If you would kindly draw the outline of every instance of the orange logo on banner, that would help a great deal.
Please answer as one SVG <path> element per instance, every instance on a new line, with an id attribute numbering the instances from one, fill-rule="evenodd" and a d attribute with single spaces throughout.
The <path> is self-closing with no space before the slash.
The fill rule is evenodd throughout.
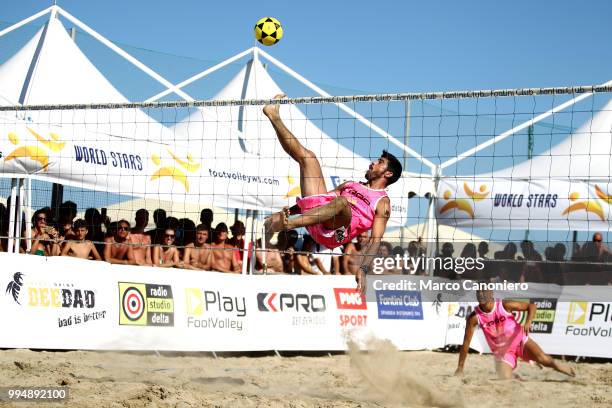
<path id="1" fill-rule="evenodd" d="M 474 208 L 468 199 L 457 199 L 451 200 L 452 194 L 450 190 L 446 190 L 443 195 L 443 198 L 448 201 L 440 210 L 440 214 L 442 214 L 453 209 L 467 213 L 472 218 L 474 218 Z M 479 192 L 475 192 L 469 187 L 467 183 L 464 183 L 464 191 L 472 201 L 476 202 L 484 199 L 491 193 L 487 191 L 487 186 L 483 183 L 479 188 Z"/>
<path id="2" fill-rule="evenodd" d="M 151 177 L 150 181 L 152 181 L 164 177 L 169 177 L 183 185 L 187 193 L 189 190 L 189 184 L 186 173 L 181 170 L 181 168 L 190 173 L 198 171 L 201 166 L 201 164 L 195 161 L 190 153 L 187 154 L 186 160 L 181 159 L 168 148 L 167 150 L 173 160 L 180 168 L 174 165 L 160 167 Z M 152 154 L 151 159 L 156 166 L 161 166 L 161 158 L 156 154 Z"/>
<path id="3" fill-rule="evenodd" d="M 567 207 L 562 213 L 562 215 L 568 215 L 572 212 L 580 211 L 583 210 L 597 215 L 602 221 L 605 220 L 603 209 L 600 204 L 596 200 L 588 200 L 579 201 Z M 580 198 L 580 194 L 577 192 L 572 192 L 569 196 L 570 201 L 576 201 Z"/>
<path id="4" fill-rule="evenodd" d="M 46 139 L 30 128 L 26 128 L 40 143 L 44 148 L 35 145 L 30 145 L 20 146 L 7 155 L 5 161 L 8 161 L 21 158 L 28 158 L 39 163 L 41 167 L 45 172 L 48 171 L 49 161 L 49 155 L 45 149 L 46 148 L 54 152 L 60 152 L 65 146 L 65 142 L 60 140 L 60 136 L 54 133 L 50 133 L 51 139 Z M 19 145 L 20 141 L 18 135 L 11 131 L 8 135 L 8 140 L 14 145 Z"/>

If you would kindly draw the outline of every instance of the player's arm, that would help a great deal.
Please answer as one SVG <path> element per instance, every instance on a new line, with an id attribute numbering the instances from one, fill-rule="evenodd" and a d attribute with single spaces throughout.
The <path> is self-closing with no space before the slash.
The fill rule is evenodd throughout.
<path id="1" fill-rule="evenodd" d="M 315 274 L 315 273 L 310 264 L 308 260 L 308 255 L 302 254 L 297 254 L 295 257 L 298 265 L 301 270 L 309 274 Z"/>
<path id="2" fill-rule="evenodd" d="M 207 251 L 206 259 L 204 263 L 200 262 L 199 263 L 199 268 L 205 270 L 211 270 L 212 266 L 212 258 L 213 260 L 212 254 L 212 250 L 206 245 L 208 244 L 204 244 L 206 249 L 203 250 Z"/>
<path id="3" fill-rule="evenodd" d="M 145 239 L 144 245 L 145 243 L 146 247 L 145 254 L 145 259 L 146 265 L 151 266 L 152 264 L 152 257 L 151 242 L 151 238 L 147 236 L 145 236 L 149 239 Z"/>
<path id="4" fill-rule="evenodd" d="M 475 312 L 472 312 L 466 320 L 466 325 L 463 343 L 460 350 L 458 364 L 455 375 L 463 375 L 464 365 L 469 351 L 469 347 L 476 327 L 478 323 L 478 319 Z"/>
<path id="5" fill-rule="evenodd" d="M 197 262 L 195 262 L 193 266 L 191 263 L 191 253 L 194 249 L 193 250 L 192 244 L 188 244 L 185 248 L 183 255 L 183 268 L 186 269 L 197 269 L 196 266 L 197 266 Z"/>
<path id="6" fill-rule="evenodd" d="M 505 310 L 511 313 L 514 311 L 527 311 L 527 317 L 523 325 L 526 334 L 529 334 L 531 324 L 535 317 L 537 311 L 537 307 L 535 304 L 528 302 L 523 302 L 511 300 L 503 300 L 503 306 Z"/>
<path id="7" fill-rule="evenodd" d="M 384 197 L 378 202 L 371 234 L 369 241 L 365 246 L 362 252 L 362 260 L 356 276 L 358 289 L 365 293 L 365 274 L 366 270 L 370 270 L 372 262 L 378 253 L 379 247 L 386 229 L 387 223 L 390 217 L 390 201 L 388 197 Z"/>
<path id="8" fill-rule="evenodd" d="M 241 272 L 241 270 L 242 262 L 237 260 L 233 248 L 231 251 L 230 249 L 231 261 L 231 271 L 237 273 Z"/>
<path id="9" fill-rule="evenodd" d="M 349 182 L 350 181 L 347 181 L 342 183 L 332 190 L 327 193 L 334 193 L 338 195 L 341 193 L 344 188 Z"/>

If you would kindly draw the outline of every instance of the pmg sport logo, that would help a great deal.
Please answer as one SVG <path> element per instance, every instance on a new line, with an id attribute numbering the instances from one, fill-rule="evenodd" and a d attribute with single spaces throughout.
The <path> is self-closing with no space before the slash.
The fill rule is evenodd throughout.
<path id="1" fill-rule="evenodd" d="M 361 291 L 351 288 L 334 288 L 336 303 L 339 313 L 339 324 L 341 328 L 346 328 L 363 327 L 367 325 L 367 315 L 365 311 L 367 310 L 367 303 L 365 298 Z"/>
<path id="2" fill-rule="evenodd" d="M 326 308 L 325 296 L 317 294 L 304 294 L 282 293 L 272 292 L 270 293 L 258 293 L 257 296 L 258 310 L 264 312 L 297 312 L 316 313 L 325 312 Z"/>

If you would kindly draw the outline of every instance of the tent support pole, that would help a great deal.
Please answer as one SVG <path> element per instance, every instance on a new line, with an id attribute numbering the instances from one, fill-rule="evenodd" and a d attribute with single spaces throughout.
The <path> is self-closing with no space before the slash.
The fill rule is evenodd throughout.
<path id="1" fill-rule="evenodd" d="M 183 91 L 177 88 L 170 82 L 147 66 L 101 35 L 87 25 L 58 6 L 55 7 L 60 14 L 106 46 L 129 62 L 148 75 L 169 89 L 183 99 L 187 101 L 193 101 L 194 99 Z"/>
<path id="2" fill-rule="evenodd" d="M 25 19 L 24 19 L 17 23 L 1 31 L 0 32 L 0 37 L 1 37 L 17 29 L 46 14 L 50 12 L 54 9 L 55 6 L 51 6 L 47 8 Z"/>
<path id="3" fill-rule="evenodd" d="M 244 275 L 248 274 L 247 273 L 248 259 L 248 241 L 247 237 L 248 237 L 247 231 L 245 231 L 244 246 L 243 245 L 242 260 L 242 269 L 241 273 Z M 246 212 L 246 219 L 245 228 L 250 225 L 250 221 L 252 216 L 252 210 L 247 209 Z"/>
<path id="4" fill-rule="evenodd" d="M 9 217 L 7 248 L 7 252 L 11 253 L 15 252 L 15 226 L 17 191 L 17 179 L 12 177 L 11 182 L 11 186 L 10 205 L 8 205 Z M 18 244 L 17 246 L 17 253 L 18 251 Z"/>
<path id="5" fill-rule="evenodd" d="M 427 235 L 427 240 L 426 253 L 428 258 L 433 258 L 436 254 L 436 249 L 438 245 L 438 238 L 437 219 L 435 214 L 438 186 L 441 175 L 441 169 L 438 165 L 432 172 L 432 176 L 434 179 L 434 188 L 430 196 L 428 208 Z M 428 261 L 427 275 L 433 276 L 434 272 L 433 268 Z"/>

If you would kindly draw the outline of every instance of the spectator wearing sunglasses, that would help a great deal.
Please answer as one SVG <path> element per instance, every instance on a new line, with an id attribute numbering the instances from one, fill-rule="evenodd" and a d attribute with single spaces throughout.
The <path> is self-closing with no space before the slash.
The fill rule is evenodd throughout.
<path id="1" fill-rule="evenodd" d="M 130 231 L 130 223 L 124 219 L 109 225 L 109 232 L 112 234 L 104 239 L 105 246 L 104 249 L 104 257 L 105 261 L 114 264 L 136 264 L 132 249 L 128 243 L 128 239 Z"/>
<path id="2" fill-rule="evenodd" d="M 162 240 L 162 244 L 155 245 L 152 252 L 153 264 L 154 266 L 163 267 L 174 267 L 179 266 L 180 259 L 178 249 L 173 245 L 176 237 L 176 230 L 171 228 L 166 228 Z"/>
<path id="3" fill-rule="evenodd" d="M 32 233 L 32 242 L 31 253 L 36 255 L 47 256 L 55 256 L 60 254 L 60 248 L 58 244 L 58 233 L 55 228 L 47 224 L 48 218 L 48 212 L 42 209 L 35 212 L 32 220 L 33 224 Z"/>

